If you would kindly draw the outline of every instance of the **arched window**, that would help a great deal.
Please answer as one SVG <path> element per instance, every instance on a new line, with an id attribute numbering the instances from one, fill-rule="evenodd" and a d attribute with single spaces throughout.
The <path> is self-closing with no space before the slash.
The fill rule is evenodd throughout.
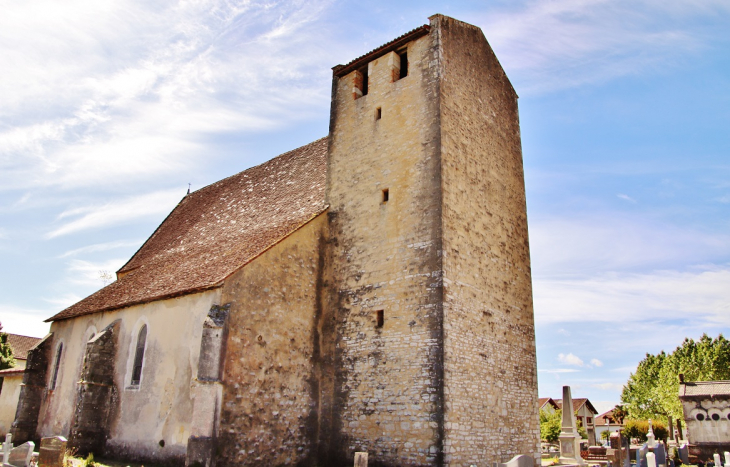
<path id="1" fill-rule="evenodd" d="M 142 367 L 143 363 L 146 340 L 147 326 L 143 325 L 139 332 L 137 340 L 131 383 L 131 385 L 139 385 L 141 380 Z"/>
<path id="2" fill-rule="evenodd" d="M 58 347 L 53 371 L 52 376 L 50 387 L 51 390 L 54 390 L 56 386 L 61 360 L 63 348 L 63 343 L 60 343 Z"/>

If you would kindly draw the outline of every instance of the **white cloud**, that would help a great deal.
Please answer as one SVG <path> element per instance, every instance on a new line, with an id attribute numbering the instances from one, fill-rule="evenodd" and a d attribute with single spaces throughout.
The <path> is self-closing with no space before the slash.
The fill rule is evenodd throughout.
<path id="1" fill-rule="evenodd" d="M 532 218 L 530 225 L 530 244 L 534 279 L 539 280 L 547 278 L 584 275 L 635 268 L 650 269 L 672 269 L 678 264 L 696 264 L 704 262 L 715 262 L 724 258 L 730 259 L 730 236 L 726 233 L 716 233 L 646 219 L 646 216 L 630 215 L 604 210 L 600 215 L 565 217 Z"/>
<path id="2" fill-rule="evenodd" d="M 151 216 L 156 216 L 170 212 L 181 199 L 183 194 L 179 189 L 154 192 L 108 203 L 104 205 L 79 207 L 62 212 L 59 216 L 59 220 L 80 215 L 80 217 L 67 222 L 48 233 L 47 239 L 91 229 L 114 226 Z"/>
<path id="3" fill-rule="evenodd" d="M 538 373 L 539 372 L 554 374 L 573 373 L 579 371 L 575 369 L 538 369 Z"/>
<path id="4" fill-rule="evenodd" d="M 0 315 L 3 328 L 3 332 L 36 337 L 42 337 L 46 335 L 50 328 L 50 324 L 42 322 L 52 315 L 48 311 L 30 308 L 23 308 L 10 304 L 4 304 L 0 303 Z"/>
<path id="5" fill-rule="evenodd" d="M 618 198 L 634 204 L 638 203 L 637 202 L 636 200 L 625 194 L 617 194 L 617 196 Z"/>
<path id="6" fill-rule="evenodd" d="M 120 248 L 137 247 L 141 246 L 144 240 L 135 240 L 133 241 L 119 241 L 94 244 L 79 248 L 67 251 L 60 255 L 59 258 L 64 258 L 72 256 L 76 256 L 82 254 L 106 251 Z"/>
<path id="7" fill-rule="evenodd" d="M 621 392 L 623 389 L 623 384 L 608 382 L 604 382 L 606 383 L 593 384 L 592 386 L 596 388 L 604 390 L 611 391 Z"/>
<path id="8" fill-rule="evenodd" d="M 105 285 L 105 280 L 101 276 L 101 272 L 112 272 L 116 271 L 126 263 L 126 259 L 116 258 L 100 262 L 93 262 L 76 259 L 70 261 L 67 268 L 69 275 L 68 280 L 76 284 L 100 288 Z"/>
<path id="9" fill-rule="evenodd" d="M 581 278 L 556 279 L 534 279 L 535 318 L 538 324 L 553 322 L 572 322 L 583 323 L 594 322 L 631 323 L 635 325 L 666 320 L 680 320 L 690 322 L 697 326 L 730 326 L 730 265 L 724 266 L 710 266 L 683 271 L 660 271 L 645 273 L 616 272 Z"/>
<path id="10" fill-rule="evenodd" d="M 503 12 L 492 11 L 478 23 L 486 33 L 506 69 L 516 75 L 520 83 L 521 95 L 542 92 L 608 80 L 619 76 L 641 73 L 650 69 L 674 65 L 678 54 L 693 51 L 703 46 L 703 32 L 690 20 L 698 17 L 715 18 L 727 15 L 729 9 L 727 3 L 717 0 L 690 2 L 659 2 L 655 0 L 533 0 L 515 9 L 511 3 Z"/>
<path id="11" fill-rule="evenodd" d="M 583 360 L 571 353 L 566 354 L 560 353 L 558 356 L 558 360 L 562 363 L 581 367 L 585 366 Z"/>
<path id="12" fill-rule="evenodd" d="M 599 360 L 594 358 L 595 359 L 591 359 L 590 364 L 596 367 L 601 367 L 603 366 L 603 362 Z"/>
<path id="13" fill-rule="evenodd" d="M 55 185 L 74 187 L 153 179 L 161 174 L 180 171 L 205 157 L 210 137 L 231 132 L 260 131 L 303 119 L 320 109 L 327 112 L 329 62 L 322 38 L 329 29 L 315 23 L 329 5 L 329 0 L 306 2 L 262 2 L 207 0 L 166 5 L 127 0 L 111 3 L 71 0 L 62 5 L 49 0 L 6 5 L 0 20 L 0 48 L 8 52 L 0 58 L 0 65 L 5 71 L 0 87 L 0 123 L 13 121 L 0 126 L 0 190 Z"/>

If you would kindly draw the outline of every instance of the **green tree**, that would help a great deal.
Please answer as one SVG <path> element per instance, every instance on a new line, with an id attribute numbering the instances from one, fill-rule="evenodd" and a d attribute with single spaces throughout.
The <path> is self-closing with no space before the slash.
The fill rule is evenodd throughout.
<path id="1" fill-rule="evenodd" d="M 624 424 L 623 434 L 630 438 L 635 438 L 641 442 L 645 442 L 647 439 L 649 424 L 648 420 L 629 420 Z M 657 440 L 661 440 L 666 439 L 668 435 L 668 431 L 666 427 L 662 422 L 652 420 L 652 429 Z"/>
<path id="2" fill-rule="evenodd" d="M 14 358 L 12 349 L 7 342 L 7 334 L 0 332 L 0 366 L 0 370 L 2 370 L 14 367 L 16 363 Z M 0 331 L 2 330 L 2 325 L 0 322 Z"/>
<path id="3" fill-rule="evenodd" d="M 679 374 L 684 374 L 686 381 L 702 381 L 730 379 L 730 342 L 720 334 L 715 340 L 705 334 L 697 341 L 688 338 L 670 354 L 661 353 L 657 355 L 647 354 L 646 358 L 640 362 L 635 373 L 630 376 L 622 392 L 621 399 L 624 404 L 629 418 L 637 419 L 658 418 L 664 420 L 668 415 L 678 420 L 683 417 L 681 405 L 677 396 L 679 388 Z"/>
<path id="4" fill-rule="evenodd" d="M 541 439 L 550 443 L 554 443 L 558 441 L 561 428 L 562 411 L 558 409 L 553 412 L 544 410 L 540 410 L 540 429 Z"/>

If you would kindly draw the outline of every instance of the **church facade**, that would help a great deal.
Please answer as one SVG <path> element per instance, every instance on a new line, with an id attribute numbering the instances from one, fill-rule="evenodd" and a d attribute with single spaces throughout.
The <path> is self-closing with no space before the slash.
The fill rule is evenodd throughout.
<path id="1" fill-rule="evenodd" d="M 372 465 L 490 465 L 524 453 L 539 459 L 536 364 L 530 264 L 517 96 L 480 28 L 437 14 L 426 24 L 334 70 L 329 136 L 187 195 L 122 269 L 115 282 L 51 318 L 51 333 L 30 352 L 13 430 L 15 441 L 62 434 L 80 451 L 176 465 L 340 465 L 351 463 L 356 451 L 367 451 Z"/>

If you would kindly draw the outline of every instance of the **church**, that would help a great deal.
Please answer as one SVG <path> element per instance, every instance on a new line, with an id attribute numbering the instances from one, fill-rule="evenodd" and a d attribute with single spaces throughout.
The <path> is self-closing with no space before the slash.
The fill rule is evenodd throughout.
<path id="1" fill-rule="evenodd" d="M 166 465 L 208 466 L 269 465 L 352 465 L 355 452 L 368 452 L 371 466 L 486 466 L 526 453 L 539 460 L 537 376 L 530 262 L 517 95 L 479 27 L 436 14 L 427 23 L 334 70 L 329 135 L 187 195 L 117 274 L 116 281 L 48 319 L 51 333 L 29 351 L 12 432 L 15 442 L 61 434 L 78 452 Z"/>

